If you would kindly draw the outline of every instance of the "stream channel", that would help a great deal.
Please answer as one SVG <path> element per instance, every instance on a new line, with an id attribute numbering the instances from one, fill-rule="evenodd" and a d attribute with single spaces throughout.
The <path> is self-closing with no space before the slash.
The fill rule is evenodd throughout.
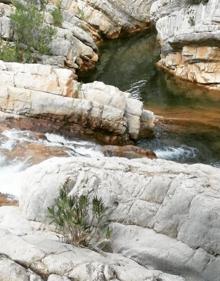
<path id="1" fill-rule="evenodd" d="M 208 91 L 186 82 L 177 80 L 157 68 L 156 64 L 160 56 L 160 50 L 155 34 L 140 34 L 136 36 L 105 42 L 100 48 L 101 57 L 96 69 L 80 76 L 81 82 L 90 82 L 97 80 L 119 87 L 123 91 L 128 91 L 136 98 L 142 100 L 146 109 L 152 110 L 159 118 L 154 138 L 148 139 L 140 139 L 136 145 L 153 150 L 159 158 L 171 160 L 183 163 L 205 163 L 220 167 L 220 95 Z M 102 157 L 101 147 L 95 142 L 73 138 L 69 140 L 58 134 L 42 134 L 31 131 L 24 131 L 1 124 L 0 129 L 0 192 L 18 196 L 20 191 L 16 189 L 17 173 L 32 165 L 54 156 L 89 156 Z"/>
<path id="2" fill-rule="evenodd" d="M 220 94 L 205 90 L 191 83 L 184 81 L 180 81 L 158 69 L 156 65 L 160 58 L 160 48 L 155 34 L 141 34 L 137 36 L 125 39 L 121 39 L 104 43 L 101 48 L 101 58 L 95 70 L 84 74 L 81 78 L 83 82 L 102 81 L 107 84 L 116 86 L 123 91 L 128 91 L 135 97 L 143 101 L 146 109 L 152 110 L 160 119 L 153 139 L 141 139 L 138 143 L 139 146 L 153 150 L 159 158 L 171 160 L 184 163 L 204 163 L 218 166 L 220 163 Z"/>

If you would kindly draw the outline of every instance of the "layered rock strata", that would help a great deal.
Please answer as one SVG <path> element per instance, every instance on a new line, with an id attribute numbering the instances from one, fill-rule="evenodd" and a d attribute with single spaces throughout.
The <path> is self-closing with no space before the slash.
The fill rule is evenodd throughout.
<path id="1" fill-rule="evenodd" d="M 105 35 L 103 36 L 111 39 L 119 37 L 123 32 L 131 33 L 150 28 L 150 8 L 153 0 L 126 1 L 127 0 L 108 0 L 104 1 L 96 0 L 80 0 L 78 1 L 62 1 L 62 5 L 65 10 L 72 13 L 76 14 L 80 18 L 96 29 L 100 36 Z"/>
<path id="2" fill-rule="evenodd" d="M 7 63 L 0 61 L 0 74 L 1 78 L 0 101 L 0 110 L 6 113 L 10 113 L 27 117 L 41 118 L 60 122 L 60 126 L 68 125 L 70 128 L 77 124 L 95 131 L 107 133 L 117 138 L 117 136 L 125 141 L 129 141 L 129 139 L 137 139 L 140 131 L 144 126 L 152 130 L 154 123 L 154 116 L 152 112 L 143 109 L 143 103 L 131 97 L 129 93 L 125 93 L 112 86 L 107 86 L 100 82 L 96 82 L 88 84 L 81 84 L 73 80 L 74 77 L 72 71 L 45 65 L 31 64 Z"/>
<path id="3" fill-rule="evenodd" d="M 157 64 L 171 73 L 183 79 L 198 83 L 208 88 L 219 90 L 220 88 L 220 69 L 219 58 L 220 50 L 219 46 L 220 38 L 220 4 L 218 0 L 198 1 L 200 4 L 195 1 L 186 0 L 182 1 L 174 0 L 158 0 L 152 4 L 151 11 L 151 18 L 155 23 L 162 49 L 161 61 Z"/>
<path id="4" fill-rule="evenodd" d="M 45 16 L 45 23 L 54 27 L 54 21 L 52 13 L 60 4 L 62 19 L 61 25 L 55 27 L 56 31 L 56 35 L 53 39 L 50 45 L 51 55 L 38 55 L 36 58 L 37 62 L 45 64 L 56 65 L 60 67 L 68 66 L 74 70 L 86 70 L 94 67 L 98 59 L 98 53 L 97 42 L 101 41 L 103 37 L 111 38 L 118 38 L 124 32 L 131 33 L 150 28 L 150 5 L 154 0 L 131 1 L 130 4 L 123 0 L 117 1 L 110 1 L 82 0 L 78 1 L 72 0 L 64 0 L 60 1 L 52 0 L 46 5 Z M 14 8 L 10 1 L 0 1 L 0 37 L 5 40 L 9 41 L 13 41 L 13 28 L 10 19 L 10 15 L 14 12 Z"/>

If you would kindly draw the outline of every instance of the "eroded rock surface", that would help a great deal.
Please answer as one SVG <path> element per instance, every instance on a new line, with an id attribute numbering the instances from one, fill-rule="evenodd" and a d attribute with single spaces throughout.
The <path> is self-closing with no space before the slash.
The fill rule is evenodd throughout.
<path id="1" fill-rule="evenodd" d="M 30 220 L 41 221 L 47 220 L 47 207 L 52 205 L 58 195 L 60 187 L 67 178 L 71 179 L 71 189 L 70 194 L 95 194 L 103 199 L 113 212 L 111 216 L 113 224 L 113 238 L 112 243 L 114 252 L 121 253 L 125 256 L 134 260 L 143 266 L 165 271 L 170 271 L 183 276 L 188 280 L 195 280 L 218 281 L 220 270 L 219 247 L 220 243 L 219 232 L 219 208 L 220 176 L 219 169 L 203 165 L 183 165 L 171 162 L 159 160 L 130 160 L 116 158 L 88 159 L 84 158 L 66 159 L 54 158 L 33 167 L 22 174 L 21 185 L 20 207 L 24 216 Z"/>
<path id="2" fill-rule="evenodd" d="M 174 0 L 159 0 L 152 4 L 151 13 L 152 20 L 155 22 L 162 48 L 162 56 L 159 65 L 178 77 L 194 82 L 202 84 L 208 88 L 220 90 L 220 78 L 219 55 L 220 51 L 219 47 L 220 37 L 220 4 L 219 0 L 200 1 L 201 3 L 193 4 L 193 1 L 186 0 L 182 1 Z"/>
<path id="3" fill-rule="evenodd" d="M 156 270 L 145 268 L 134 261 L 120 254 L 114 253 L 108 253 L 100 254 L 89 249 L 77 248 L 63 243 L 56 233 L 49 231 L 47 226 L 34 222 L 27 221 L 21 214 L 17 207 L 0 207 L 0 234 L 1 238 L 0 251 L 0 281 L 28 281 L 32 280 L 37 281 L 67 281 L 71 280 L 88 281 L 108 281 L 112 280 L 117 281 L 153 281 L 157 280 L 166 281 L 185 281 L 180 277 L 164 273 Z"/>
<path id="4" fill-rule="evenodd" d="M 96 28 L 100 34 L 104 34 L 107 38 L 117 38 L 121 33 L 125 32 L 129 33 L 142 30 L 149 28 L 150 24 L 150 8 L 153 0 L 140 0 L 136 1 L 118 0 L 108 0 L 104 1 L 96 0 L 81 0 L 79 1 L 63 1 L 63 6 L 71 12 L 75 12 L 77 16 Z"/>
<path id="5" fill-rule="evenodd" d="M 152 130 L 154 123 L 154 115 L 149 111 L 143 110 L 143 103 L 131 97 L 129 93 L 122 92 L 117 88 L 112 86 L 108 86 L 101 82 L 96 82 L 82 85 L 73 80 L 73 75 L 71 70 L 58 68 L 46 65 L 32 64 L 6 63 L 0 60 L 1 89 L 0 94 L 0 110 L 7 113 L 11 113 L 28 117 L 41 118 L 60 122 L 60 126 L 69 125 L 70 129 L 75 123 L 95 131 L 112 134 L 112 137 L 117 136 L 126 142 L 130 139 L 137 139 L 141 129 L 145 127 Z"/>
<path id="6" fill-rule="evenodd" d="M 96 43 L 102 40 L 103 37 L 112 38 L 118 38 L 121 33 L 125 32 L 130 33 L 150 28 L 150 7 L 153 0 L 149 0 L 129 1 L 122 0 L 118 1 L 112 0 L 107 1 L 87 0 L 64 0 L 58 1 L 54 0 L 50 0 L 46 6 L 45 23 L 53 26 L 54 24 L 52 13 L 59 3 L 63 20 L 60 26 L 56 26 L 56 35 L 53 39 L 50 45 L 51 55 L 41 55 L 36 58 L 38 62 L 46 64 L 56 65 L 61 67 L 66 66 L 76 70 L 86 70 L 94 67 L 98 59 L 98 49 Z M 13 12 L 14 8 L 10 1 L 0 1 L 0 37 L 6 40 L 13 40 L 13 29 L 10 20 L 10 16 Z"/>

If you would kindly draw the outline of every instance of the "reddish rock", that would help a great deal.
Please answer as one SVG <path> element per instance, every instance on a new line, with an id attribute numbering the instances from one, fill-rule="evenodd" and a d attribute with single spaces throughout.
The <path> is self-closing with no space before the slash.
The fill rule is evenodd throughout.
<path id="1" fill-rule="evenodd" d="M 1 193 L 0 194 L 0 207 L 3 206 L 14 206 L 18 204 L 18 202 L 14 199 L 7 197 L 8 196 Z"/>
<path id="2" fill-rule="evenodd" d="M 129 159 L 136 158 L 142 158 L 146 157 L 151 159 L 155 159 L 157 158 L 155 153 L 153 151 L 141 148 L 133 145 L 120 146 L 106 145 L 108 146 L 103 146 L 103 149 L 102 149 L 105 156 L 113 156 L 129 158 Z"/>

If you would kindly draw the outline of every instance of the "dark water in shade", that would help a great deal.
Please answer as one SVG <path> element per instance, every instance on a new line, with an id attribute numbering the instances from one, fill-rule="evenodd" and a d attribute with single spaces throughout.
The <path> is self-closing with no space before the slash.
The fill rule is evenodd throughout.
<path id="1" fill-rule="evenodd" d="M 138 142 L 139 146 L 154 150 L 160 158 L 174 160 L 179 162 L 194 163 L 199 162 L 220 165 L 220 94 L 202 89 L 190 83 L 178 80 L 158 69 L 154 64 L 159 60 L 160 50 L 155 34 L 143 34 L 127 39 L 123 39 L 107 42 L 101 46 L 100 51 L 102 55 L 99 63 L 94 71 L 84 74 L 79 78 L 84 82 L 90 82 L 97 80 L 119 87 L 121 90 L 131 92 L 134 97 L 141 99 L 144 103 L 146 108 L 152 110 L 156 114 L 163 117 L 162 122 L 157 126 L 155 138 L 150 140 L 143 139 Z"/>

